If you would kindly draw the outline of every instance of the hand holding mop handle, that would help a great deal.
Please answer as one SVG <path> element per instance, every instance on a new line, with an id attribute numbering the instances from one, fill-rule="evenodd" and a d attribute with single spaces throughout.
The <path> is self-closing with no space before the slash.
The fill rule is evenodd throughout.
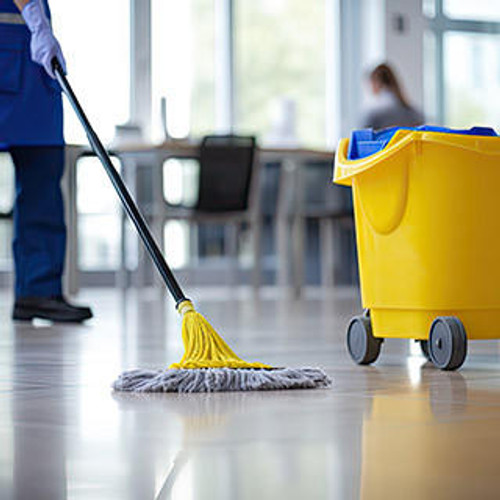
<path id="1" fill-rule="evenodd" d="M 86 116 L 70 85 L 58 60 L 54 57 L 52 61 L 54 72 L 61 87 L 73 108 L 85 131 L 92 149 L 100 160 L 114 187 L 126 211 L 136 228 L 147 250 L 155 264 L 166 285 L 176 302 L 177 306 L 181 303 L 187 300 L 172 272 L 166 262 L 143 217 L 120 176 L 113 165 L 109 156 Z"/>

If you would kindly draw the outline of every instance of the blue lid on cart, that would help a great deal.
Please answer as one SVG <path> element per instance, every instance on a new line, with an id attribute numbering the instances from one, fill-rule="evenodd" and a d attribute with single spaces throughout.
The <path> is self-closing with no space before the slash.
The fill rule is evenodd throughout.
<path id="1" fill-rule="evenodd" d="M 370 129 L 364 129 L 353 131 L 349 145 L 348 160 L 354 160 L 364 158 L 374 154 L 384 149 L 398 130 L 405 130 L 424 131 L 455 134 L 465 135 L 486 136 L 499 136 L 493 128 L 476 126 L 469 129 L 455 129 L 426 125 L 418 127 L 393 127 L 377 131 Z"/>

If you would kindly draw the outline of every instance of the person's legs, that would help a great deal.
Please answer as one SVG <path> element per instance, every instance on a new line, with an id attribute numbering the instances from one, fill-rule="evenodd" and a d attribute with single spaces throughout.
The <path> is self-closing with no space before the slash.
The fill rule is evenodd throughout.
<path id="1" fill-rule="evenodd" d="M 29 319 L 40 317 L 57 321 L 80 321 L 90 318 L 91 314 L 89 308 L 77 308 L 70 305 L 62 298 L 62 276 L 64 264 L 66 243 L 66 229 L 64 219 L 64 208 L 60 183 L 64 168 L 64 147 L 45 147 L 15 147 L 10 149 L 16 171 L 16 193 L 14 211 L 14 237 L 13 246 L 15 269 L 15 298 L 14 319 Z"/>
<path id="2" fill-rule="evenodd" d="M 15 286 L 16 299 L 26 297 L 43 297 L 58 296 L 62 294 L 62 276 L 64 263 L 66 242 L 66 229 L 64 219 L 64 209 L 60 184 L 64 167 L 64 147 L 18 147 L 11 149 L 16 175 L 16 192 L 14 212 L 14 236 L 13 247 L 16 279 Z"/>

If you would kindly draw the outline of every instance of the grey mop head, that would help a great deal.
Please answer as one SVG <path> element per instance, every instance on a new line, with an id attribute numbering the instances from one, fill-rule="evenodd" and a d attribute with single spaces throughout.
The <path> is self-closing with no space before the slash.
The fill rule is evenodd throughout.
<path id="1" fill-rule="evenodd" d="M 139 369 L 123 372 L 112 386 L 115 391 L 142 392 L 183 392 L 187 393 L 200 392 L 215 392 L 294 389 L 308 389 L 326 387 L 331 384 L 331 379 L 319 368 L 306 368 L 244 369 L 222 368 L 204 368 L 202 369 L 179 369 L 149 370 Z"/>

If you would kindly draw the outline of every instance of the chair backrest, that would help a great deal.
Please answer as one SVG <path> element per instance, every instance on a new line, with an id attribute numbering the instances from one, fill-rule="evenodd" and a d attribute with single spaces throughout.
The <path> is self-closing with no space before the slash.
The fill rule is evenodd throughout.
<path id="1" fill-rule="evenodd" d="M 303 175 L 302 188 L 304 191 L 302 195 L 302 208 L 306 211 L 309 209 L 316 210 L 320 209 L 326 212 L 341 214 L 352 212 L 351 190 L 333 183 L 332 178 L 332 173 L 333 169 L 332 162 L 324 161 L 309 161 L 303 171 Z"/>
<path id="2" fill-rule="evenodd" d="M 199 193 L 196 208 L 198 210 L 214 212 L 243 211 L 248 210 L 251 191 L 252 179 L 256 146 L 256 138 L 251 136 L 215 135 L 204 137 L 201 144 L 199 161 L 200 161 Z"/>

